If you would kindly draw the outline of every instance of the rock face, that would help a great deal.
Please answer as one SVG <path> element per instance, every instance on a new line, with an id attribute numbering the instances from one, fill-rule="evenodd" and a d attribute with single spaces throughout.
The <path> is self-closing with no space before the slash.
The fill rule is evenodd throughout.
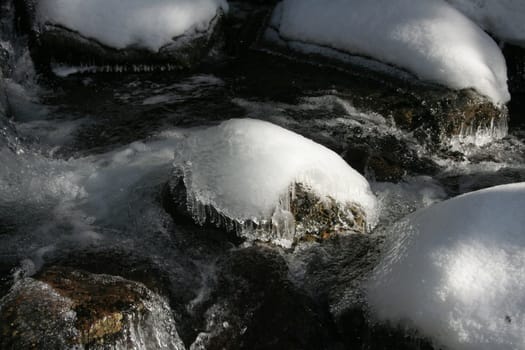
<path id="1" fill-rule="evenodd" d="M 224 17 L 224 7 L 217 6 L 215 15 L 204 25 L 199 23 L 180 34 L 173 35 L 170 40 L 160 45 L 148 43 L 148 39 L 156 37 L 155 33 L 151 33 L 147 38 L 136 37 L 136 42 L 133 41 L 134 33 L 120 33 L 131 38 L 120 46 L 118 40 L 114 45 L 109 41 L 105 41 L 103 37 L 83 34 L 81 30 L 67 25 L 47 16 L 40 15 L 41 10 L 38 5 L 33 4 L 28 0 L 25 6 L 26 16 L 29 20 L 33 41 L 33 54 L 35 61 L 43 67 L 55 64 L 94 66 L 101 71 L 130 71 L 178 69 L 190 68 L 199 64 L 215 43 Z M 128 29 L 134 30 L 132 24 L 125 28 L 114 28 L 128 22 L 124 19 L 117 18 L 127 16 L 125 4 L 122 12 L 115 15 L 115 23 L 105 24 L 109 31 L 124 32 Z M 140 17 L 137 26 L 144 25 L 146 31 L 150 26 L 145 23 L 140 23 Z M 86 16 L 100 16 L 96 13 L 88 12 Z M 159 31 L 163 30 L 162 23 L 158 23 Z M 190 23 L 192 18 L 180 19 Z M 173 13 L 172 9 L 166 8 L 166 12 Z M 166 4 L 160 4 L 159 8 L 167 7 Z M 183 8 L 177 11 L 183 12 L 189 9 Z M 74 14 L 63 18 L 75 18 Z M 129 7 L 138 6 L 130 3 Z M 214 0 L 207 1 L 213 4 Z M 173 6 L 178 6 L 176 1 Z M 99 5 L 104 8 L 104 3 Z M 160 32 L 158 36 L 165 34 Z"/>
<path id="2" fill-rule="evenodd" d="M 51 267 L 33 278 L 25 278 L 16 282 L 9 292 L 0 302 L 0 325 L 1 333 L 0 348 L 70 348 L 76 346 L 94 348 L 133 348 L 145 349 L 152 344 L 157 344 L 159 348 L 176 349 L 184 348 L 176 330 L 172 315 L 166 302 L 159 296 L 147 289 L 144 285 L 113 276 L 105 275 L 97 275 L 61 267 Z"/>

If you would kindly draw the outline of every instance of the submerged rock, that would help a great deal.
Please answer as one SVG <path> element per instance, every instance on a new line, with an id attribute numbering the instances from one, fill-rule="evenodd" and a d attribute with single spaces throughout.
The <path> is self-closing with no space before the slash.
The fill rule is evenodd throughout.
<path id="1" fill-rule="evenodd" d="M 302 239 L 327 237 L 338 232 L 365 232 L 368 226 L 374 225 L 375 211 L 375 198 L 370 189 L 368 182 L 339 156 L 321 145 L 271 123 L 249 119 L 225 121 L 218 126 L 192 132 L 177 150 L 173 178 L 166 190 L 168 200 L 166 206 L 170 212 L 187 213 L 199 224 L 213 224 L 235 232 L 241 237 L 250 240 L 269 241 L 286 247 Z"/>
<path id="2" fill-rule="evenodd" d="M 26 5 L 28 16 L 32 22 L 31 29 L 33 33 L 35 47 L 33 51 L 36 60 L 44 65 L 53 64 L 80 65 L 91 70 L 114 71 L 129 71 L 178 69 L 196 66 L 207 55 L 215 40 L 225 13 L 228 8 L 225 2 L 218 0 L 200 0 L 192 2 L 187 0 L 169 1 L 157 0 L 154 4 L 137 2 L 126 4 L 116 1 L 106 1 L 73 2 L 66 4 L 53 0 L 45 0 L 34 5 L 28 0 Z"/>
<path id="3" fill-rule="evenodd" d="M 0 302 L 0 327 L 1 333 L 0 348 L 56 348 L 87 347 L 95 349 L 101 348 L 126 348 L 149 349 L 153 348 L 174 349 L 185 349 L 178 335 L 173 317 L 165 300 L 139 283 L 108 275 L 98 275 L 62 267 L 50 267 L 35 277 L 27 277 L 16 282 L 9 292 Z"/>
<path id="4" fill-rule="evenodd" d="M 204 309 L 204 321 L 199 334 L 189 349 L 338 349 L 338 337 L 333 331 L 330 318 L 315 301 L 295 286 L 289 278 L 286 262 L 276 250 L 257 246 L 233 251 L 218 262 L 218 271 L 216 290 L 199 307 Z"/>

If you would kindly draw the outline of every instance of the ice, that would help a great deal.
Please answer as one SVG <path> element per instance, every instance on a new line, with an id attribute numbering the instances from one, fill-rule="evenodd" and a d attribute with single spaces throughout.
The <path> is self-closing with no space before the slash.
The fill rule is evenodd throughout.
<path id="1" fill-rule="evenodd" d="M 171 42 L 173 38 L 189 33 L 207 30 L 210 23 L 220 10 L 227 11 L 228 7 L 226 0 L 152 0 L 148 1 L 134 0 L 123 1 L 117 0 L 43 0 L 38 2 L 37 13 L 37 19 L 41 26 L 47 23 L 56 24 L 78 32 L 86 37 L 94 39 L 105 45 L 119 49 L 126 48 L 130 46 L 147 49 L 155 52 Z"/>
<path id="2" fill-rule="evenodd" d="M 419 211 L 401 221 L 390 230 L 384 255 L 367 286 L 367 295 L 374 315 L 380 320 L 387 320 L 416 328 L 447 348 L 460 350 L 467 349 L 525 349 L 525 279 L 525 217 L 522 212 L 525 205 L 525 183 L 517 183 L 466 194 Z"/>
<path id="3" fill-rule="evenodd" d="M 504 41 L 520 45 L 525 47 L 525 2 L 522 0 L 445 0 L 457 8 L 487 31 Z"/>
<path id="4" fill-rule="evenodd" d="M 497 44 L 480 28 L 457 10 L 443 0 L 426 0 L 422 1 L 400 0 L 380 0 L 372 2 L 363 0 L 335 0 L 328 2 L 320 0 L 285 0 L 277 5 L 270 22 L 270 28 L 266 38 L 272 39 L 271 30 L 276 30 L 279 37 L 273 36 L 273 40 L 283 39 L 294 49 L 312 53 L 312 44 L 321 47 L 319 53 L 331 56 L 335 58 L 343 52 L 372 58 L 408 70 L 423 80 L 441 84 L 454 89 L 473 88 L 497 104 L 509 102 L 510 98 L 507 86 L 507 72 L 505 60 Z M 334 50 L 339 52 L 337 56 L 333 54 Z"/>
<path id="5" fill-rule="evenodd" d="M 175 166 L 182 169 L 189 198 L 189 206 L 198 221 L 205 221 L 209 213 L 205 208 L 212 207 L 222 216 L 242 226 L 239 233 L 246 235 L 250 228 L 242 225 L 252 222 L 259 224 L 271 222 L 281 240 L 278 244 L 287 245 L 294 239 L 294 220 L 288 208 L 290 188 L 294 183 L 301 183 L 309 187 L 322 198 L 330 197 L 341 203 L 354 203 L 360 205 L 365 212 L 369 225 L 374 221 L 375 199 L 366 180 L 335 153 L 308 139 L 270 123 L 251 119 L 232 119 L 217 126 L 191 133 L 183 145 L 178 149 L 175 158 Z"/>

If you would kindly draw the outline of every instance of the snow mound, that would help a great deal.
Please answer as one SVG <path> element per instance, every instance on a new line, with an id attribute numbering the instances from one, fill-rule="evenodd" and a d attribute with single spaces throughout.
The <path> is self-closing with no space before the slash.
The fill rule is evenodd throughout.
<path id="1" fill-rule="evenodd" d="M 192 32 L 206 31 L 212 20 L 217 14 L 219 10 L 227 11 L 228 6 L 225 0 L 129 0 L 125 1 L 117 0 L 43 0 L 38 2 L 37 13 L 37 21 L 42 25 L 48 23 L 58 25 L 78 32 L 85 37 L 94 39 L 103 44 L 118 49 L 133 47 L 148 49 L 155 52 L 162 47 L 170 43 L 173 38 Z"/>
<path id="2" fill-rule="evenodd" d="M 302 184 L 322 199 L 328 200 L 332 199 L 339 203 L 356 203 L 364 213 L 368 224 L 372 226 L 374 219 L 375 198 L 366 179 L 353 169 L 338 155 L 325 147 L 292 132 L 267 122 L 250 119 L 233 119 L 222 123 L 218 126 L 192 132 L 175 155 L 175 167 L 182 170 L 188 198 L 188 206 L 197 222 L 204 223 L 210 213 L 205 207 L 214 208 L 219 215 L 235 223 L 239 234 L 247 238 L 260 239 L 258 236 L 250 237 L 250 223 L 258 225 L 272 224 L 272 229 L 276 232 L 271 241 L 288 247 L 295 238 L 295 222 L 290 210 L 290 189 L 295 184 Z"/>
<path id="3" fill-rule="evenodd" d="M 461 11 L 480 26 L 500 39 L 512 43 L 525 47 L 525 2 L 522 0 L 445 0 Z"/>
<path id="4" fill-rule="evenodd" d="M 386 253 L 367 286 L 367 294 L 372 311 L 379 319 L 402 323 L 420 330 L 423 334 L 452 349 L 486 350 L 493 349 L 525 349 L 525 215 L 525 183 L 520 183 L 495 187 L 461 196 L 438 204 L 415 213 L 396 225 L 388 237 Z"/>
<path id="5" fill-rule="evenodd" d="M 339 60 L 341 52 L 373 58 L 409 71 L 421 79 L 444 85 L 454 89 L 473 88 L 497 104 L 509 102 L 510 97 L 507 86 L 507 73 L 505 60 L 497 44 L 479 27 L 453 7 L 442 0 L 415 1 L 411 0 L 379 0 L 375 1 L 357 0 L 283 0 L 275 9 L 265 38 L 277 42 L 284 39 L 290 47 L 304 52 L 325 54 Z M 314 50 L 311 45 L 315 45 L 325 50 Z"/>

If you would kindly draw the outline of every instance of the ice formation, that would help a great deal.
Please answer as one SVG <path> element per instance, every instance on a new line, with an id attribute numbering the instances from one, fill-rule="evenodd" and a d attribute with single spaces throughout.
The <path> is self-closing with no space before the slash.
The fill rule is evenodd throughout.
<path id="1" fill-rule="evenodd" d="M 114 48 L 121 49 L 133 46 L 150 50 L 156 52 L 162 47 L 170 43 L 173 38 L 187 33 L 207 30 L 210 23 L 220 10 L 227 11 L 228 6 L 225 0 L 151 0 L 147 1 L 137 0 L 122 1 L 118 0 L 43 0 L 38 2 L 37 13 L 37 19 L 40 24 L 50 23 L 59 25 L 78 32 L 83 36 L 97 40 L 101 43 Z"/>
<path id="2" fill-rule="evenodd" d="M 446 0 L 483 28 L 501 40 L 520 45 L 525 47 L 525 2 L 522 0 Z"/>
<path id="3" fill-rule="evenodd" d="M 364 0 L 335 0 L 327 2 L 322 0 L 285 0 L 278 4 L 272 16 L 266 38 L 282 44 L 282 39 L 292 48 L 310 53 L 320 53 L 338 58 L 342 52 L 372 58 L 408 70 L 423 80 L 441 84 L 454 89 L 473 88 L 497 104 L 507 102 L 510 98 L 507 86 L 506 63 L 499 47 L 483 30 L 457 10 L 443 0 L 414 1 L 410 0 L 379 0 L 371 2 Z M 315 50 L 312 45 L 320 48 Z"/>
<path id="4" fill-rule="evenodd" d="M 290 212 L 288 195 L 293 184 L 300 183 L 307 186 L 321 198 L 331 198 L 340 203 L 354 203 L 360 206 L 366 215 L 368 224 L 372 224 L 374 216 L 375 198 L 366 179 L 349 166 L 340 156 L 321 145 L 294 133 L 270 123 L 251 119 L 232 119 L 214 127 L 196 131 L 189 134 L 185 142 L 177 151 L 175 158 L 175 166 L 182 169 L 188 196 L 189 207 L 197 221 L 203 221 L 210 212 L 203 208 L 212 207 L 222 216 L 242 226 L 240 234 L 246 237 L 250 229 L 241 225 L 251 222 L 258 224 L 281 223 L 277 229 L 274 224 L 272 228 L 278 232 L 273 242 L 287 246 L 294 240 L 294 218 Z"/>
<path id="5" fill-rule="evenodd" d="M 385 254 L 367 286 L 368 299 L 374 314 L 380 320 L 387 320 L 415 327 L 447 348 L 460 350 L 517 349 L 525 348 L 525 252 L 525 217 L 522 212 L 525 205 L 525 182 L 495 187 L 466 194 L 419 211 L 397 224 L 390 233 Z"/>

